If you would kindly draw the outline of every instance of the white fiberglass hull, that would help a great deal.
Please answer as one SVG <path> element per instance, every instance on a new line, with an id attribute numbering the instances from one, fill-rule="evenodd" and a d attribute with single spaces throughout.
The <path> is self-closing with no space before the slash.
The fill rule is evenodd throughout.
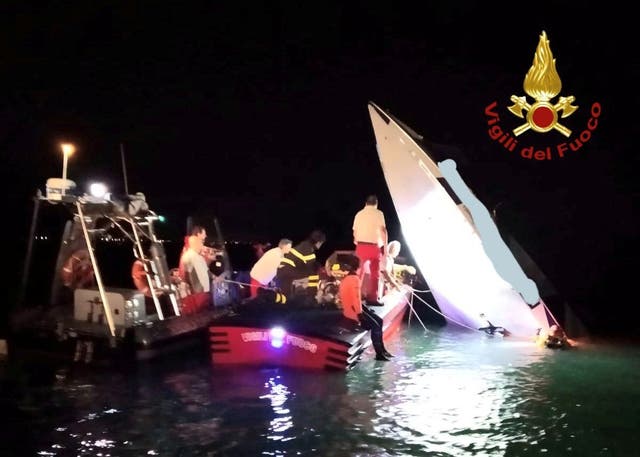
<path id="1" fill-rule="evenodd" d="M 384 174 L 402 229 L 403 236 L 442 313 L 447 317 L 448 321 L 477 329 L 487 327 L 487 320 L 495 326 L 504 327 L 511 335 L 534 339 L 539 329 L 547 330 L 553 318 L 542 301 L 532 309 L 517 290 L 496 270 L 495 261 L 489 256 L 480 234 L 470 214 L 460 202 L 454 192 L 448 193 L 444 186 L 450 187 L 444 178 L 439 167 L 401 125 L 370 102 L 369 111 L 376 139 L 378 153 Z"/>

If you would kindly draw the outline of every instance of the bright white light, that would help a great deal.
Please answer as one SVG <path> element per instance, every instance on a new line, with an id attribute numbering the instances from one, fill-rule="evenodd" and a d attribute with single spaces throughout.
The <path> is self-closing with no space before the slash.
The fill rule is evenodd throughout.
<path id="1" fill-rule="evenodd" d="M 281 327 L 273 327 L 270 331 L 270 340 L 272 347 L 277 348 L 281 348 L 284 343 L 284 339 L 286 336 L 286 331 Z"/>
<path id="2" fill-rule="evenodd" d="M 91 183 L 89 189 L 90 193 L 92 197 L 99 198 L 104 198 L 107 193 L 108 190 L 105 184 L 101 183 Z"/>

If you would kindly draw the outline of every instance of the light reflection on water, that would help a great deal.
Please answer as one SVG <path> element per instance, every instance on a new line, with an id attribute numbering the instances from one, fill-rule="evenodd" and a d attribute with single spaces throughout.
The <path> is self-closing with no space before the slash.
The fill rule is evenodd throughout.
<path id="1" fill-rule="evenodd" d="M 287 441 L 292 438 L 288 438 L 283 434 L 293 426 L 290 410 L 284 407 L 289 395 L 288 387 L 280 383 L 281 376 L 276 376 L 269 379 L 265 386 L 269 389 L 269 393 L 258 397 L 264 399 L 269 399 L 275 416 L 270 423 L 269 433 L 268 438 L 274 440 L 280 440 Z"/>
<path id="2" fill-rule="evenodd" d="M 2 377 L 4 416 L 14 418 L 1 442 L 9 455 L 84 456 L 157 455 L 175 456 L 238 455 L 416 456 L 637 455 L 640 432 L 636 424 L 640 406 L 640 350 L 636 347 L 584 347 L 571 351 L 553 351 L 530 344 L 446 328 L 427 331 L 406 328 L 387 345 L 396 356 L 391 362 L 375 362 L 370 354 L 349 374 L 271 369 L 212 369 L 205 357 L 140 367 L 136 372 L 120 371 L 114 372 L 71 369 L 32 370 L 25 367 L 6 369 Z"/>

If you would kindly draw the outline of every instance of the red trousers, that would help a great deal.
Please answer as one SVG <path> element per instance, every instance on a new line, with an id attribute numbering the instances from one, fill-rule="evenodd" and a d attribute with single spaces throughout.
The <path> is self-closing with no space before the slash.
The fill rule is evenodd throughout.
<path id="1" fill-rule="evenodd" d="M 181 314 L 193 314 L 205 309 L 209 307 L 211 303 L 211 296 L 209 292 L 202 292 L 189 295 L 183 298 L 181 304 Z"/>
<path id="2" fill-rule="evenodd" d="M 357 243 L 355 252 L 361 263 L 359 273 L 359 278 L 363 279 L 365 269 L 364 267 L 366 262 L 369 262 L 370 277 L 368 281 L 363 281 L 363 294 L 367 301 L 378 301 L 378 286 L 379 278 L 380 262 L 382 255 L 382 251 L 380 247 L 375 244 L 367 243 Z"/>
<path id="3" fill-rule="evenodd" d="M 262 284 L 253 278 L 251 278 L 250 283 L 250 296 L 251 298 L 255 298 L 257 296 L 257 292 L 259 288 L 264 287 Z"/>

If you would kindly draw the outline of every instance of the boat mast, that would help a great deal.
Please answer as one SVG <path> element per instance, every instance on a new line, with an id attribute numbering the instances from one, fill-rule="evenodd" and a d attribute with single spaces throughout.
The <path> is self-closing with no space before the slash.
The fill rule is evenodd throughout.
<path id="1" fill-rule="evenodd" d="M 125 159 L 125 155 L 123 143 L 120 143 L 120 148 L 122 165 L 124 182 L 125 195 L 129 195 L 128 186 L 127 175 Z"/>
<path id="2" fill-rule="evenodd" d="M 22 306 L 24 302 L 29 273 L 31 264 L 33 246 L 39 211 L 41 194 L 39 190 L 34 198 L 34 205 L 28 241 L 27 245 L 27 249 L 23 271 L 21 285 L 18 298 L 18 306 Z"/>

